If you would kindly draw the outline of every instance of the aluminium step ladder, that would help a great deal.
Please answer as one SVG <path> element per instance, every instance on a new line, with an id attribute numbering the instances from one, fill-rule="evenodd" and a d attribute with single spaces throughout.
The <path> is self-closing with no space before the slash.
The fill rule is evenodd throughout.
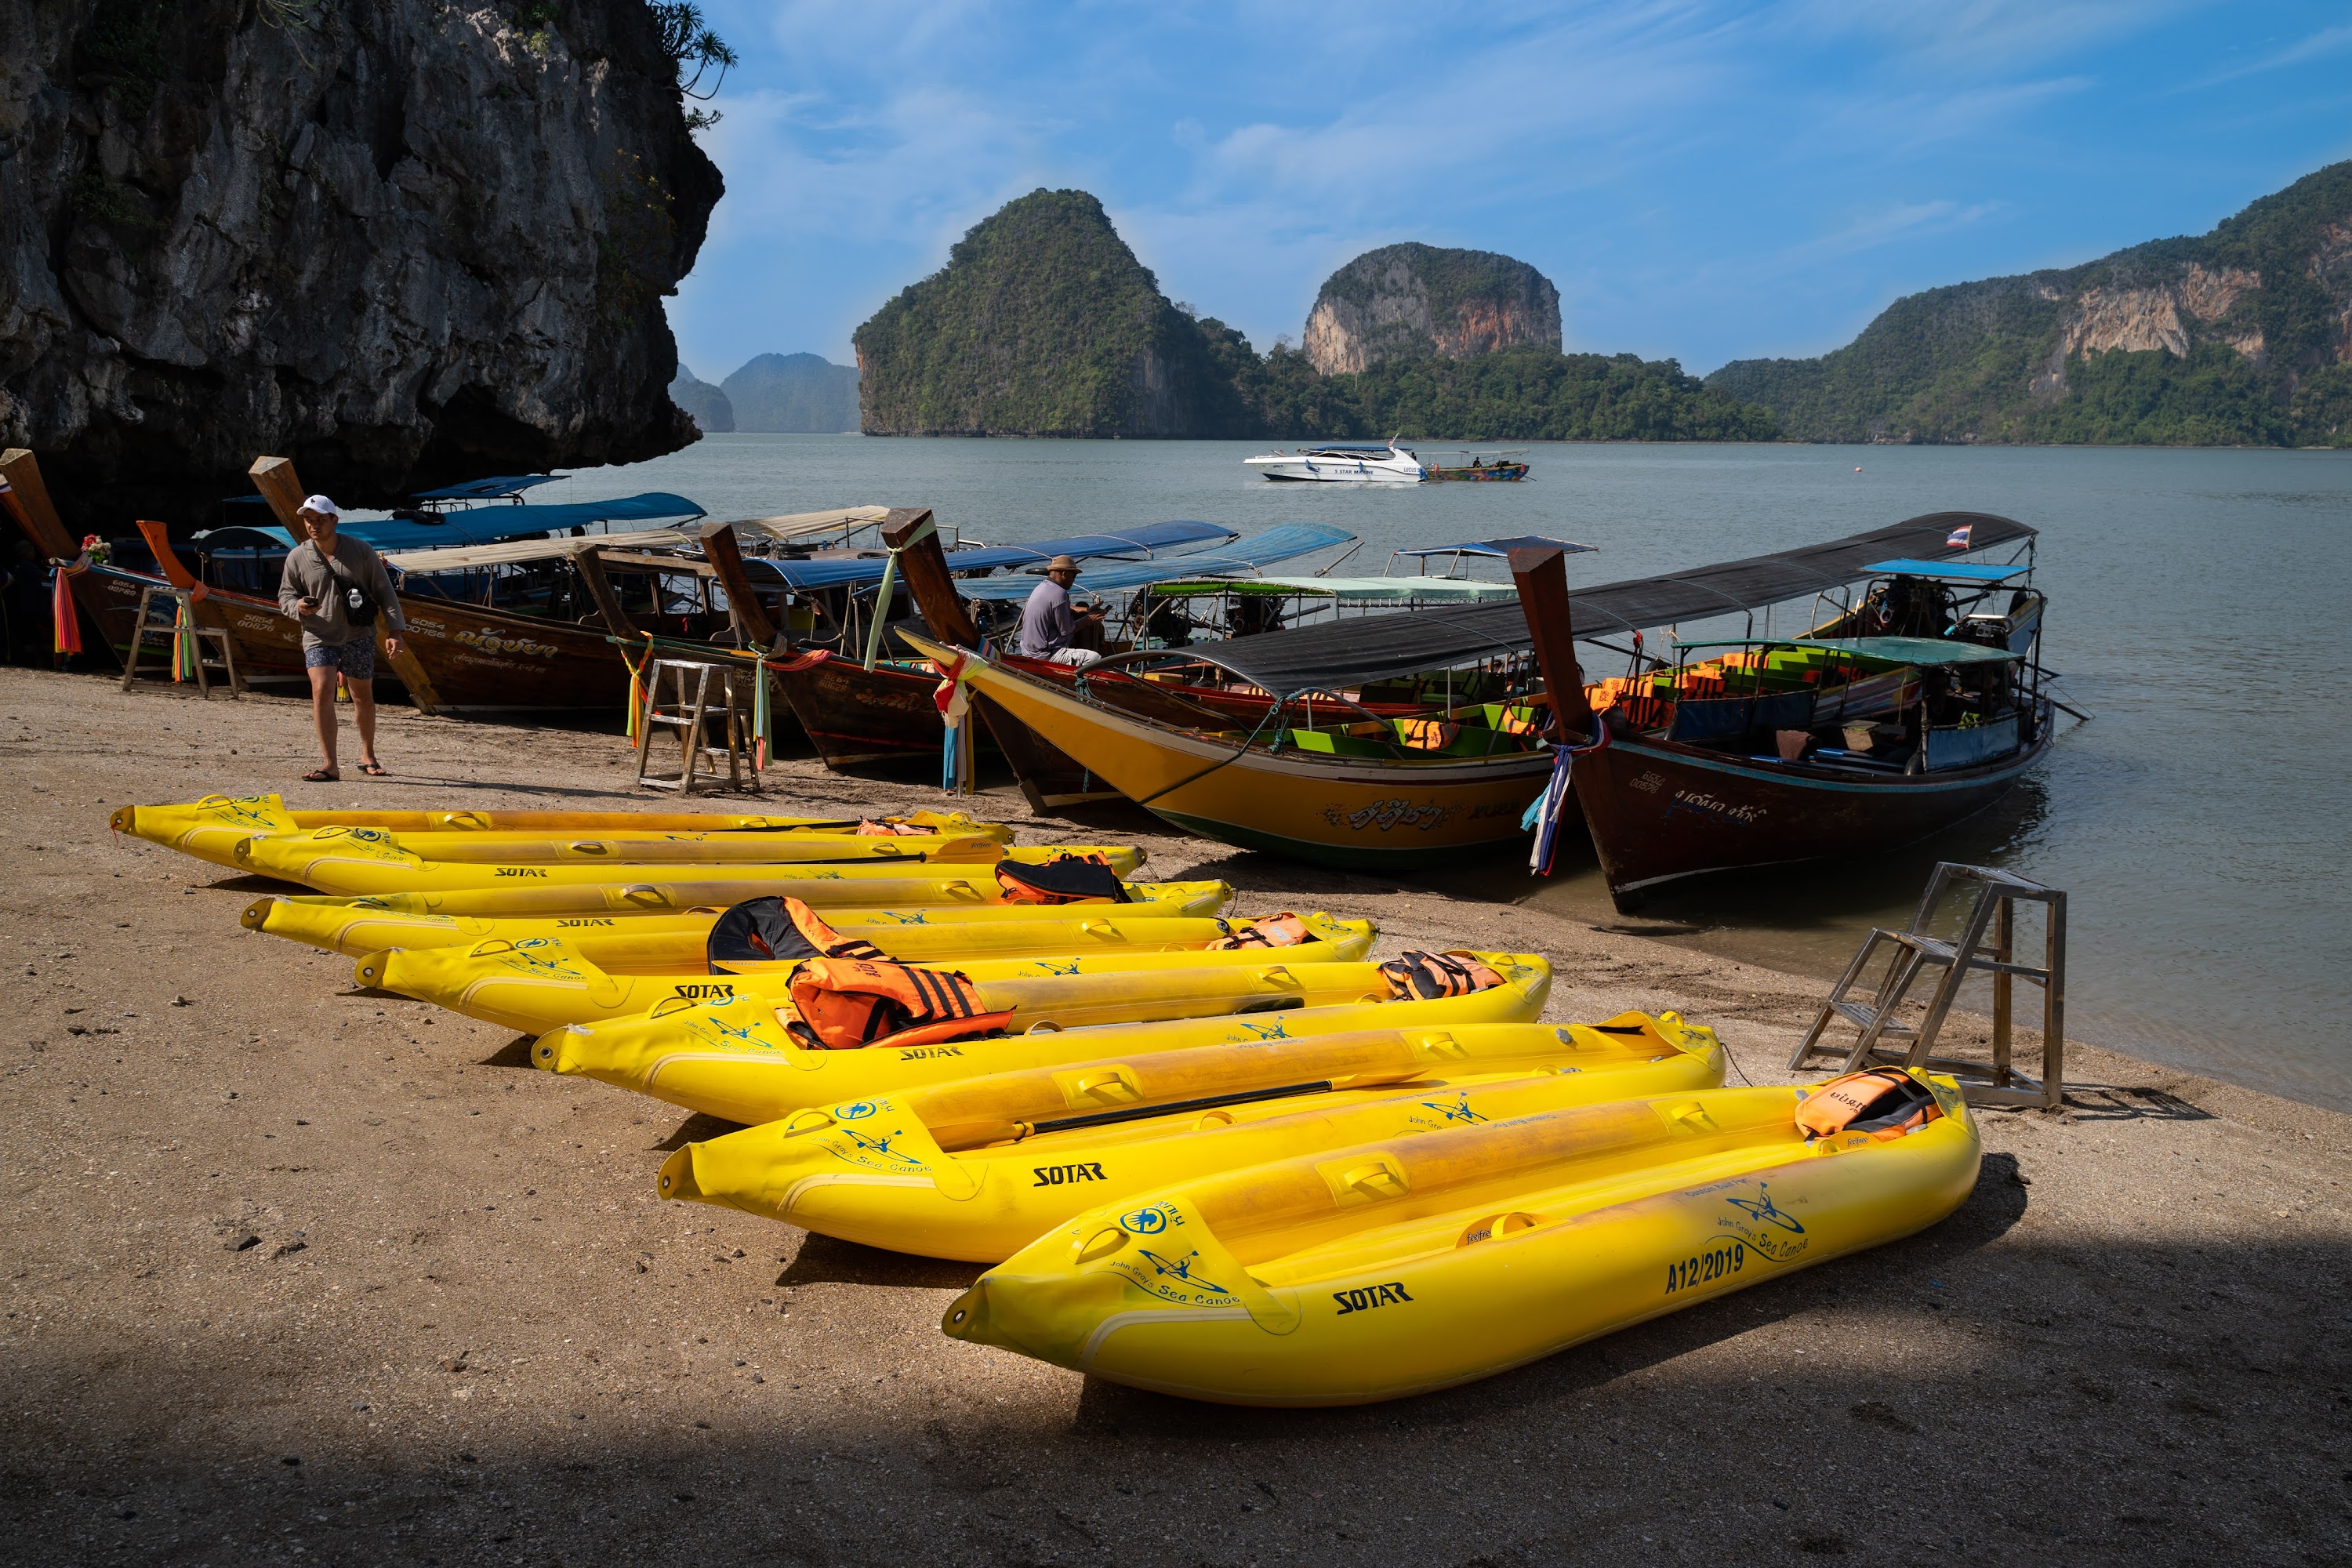
<path id="1" fill-rule="evenodd" d="M 193 595 L 187 590 L 163 584 L 142 587 L 121 681 L 121 690 L 131 691 L 143 654 L 152 653 L 150 639 L 162 639 L 163 672 L 166 677 L 174 673 L 180 655 L 179 637 L 190 638 L 194 679 L 204 699 L 209 700 L 212 671 L 225 673 L 232 699 L 241 700 L 248 689 L 236 660 L 234 635 L 226 627 L 207 627 L 198 624 Z M 159 622 L 151 617 L 151 607 L 164 604 L 173 605 L 173 618 Z M 220 650 L 217 659 L 208 658 L 204 651 L 206 642 L 215 643 Z"/>
<path id="2" fill-rule="evenodd" d="M 691 795 L 699 784 L 719 787 L 718 759 L 725 760 L 725 787 L 739 792 L 758 789 L 759 773 L 751 750 L 755 742 L 746 694 L 738 688 L 739 678 L 763 679 L 757 665 L 749 673 L 696 660 L 663 659 L 655 661 L 646 682 L 637 743 L 637 784 Z M 680 770 L 673 776 L 648 773 L 656 729 L 676 731 L 681 748 Z M 667 705 L 660 700 L 664 676 L 670 678 L 674 698 Z M 712 744 L 708 738 L 723 727 L 724 744 Z"/>
<path id="3" fill-rule="evenodd" d="M 1953 1075 L 1972 1106 L 2058 1108 L 2063 1104 L 2065 893 L 1998 869 L 1942 861 L 1937 865 L 1910 924 L 1901 931 L 1874 928 L 1823 1003 L 1789 1064 L 1792 1070 L 1818 1066 L 1815 1057 L 1842 1058 L 1840 1070 L 1850 1072 L 1875 1065 L 1899 1065 Z M 1990 973 L 1993 1005 L 1990 1061 L 1935 1054 L 1937 1038 L 1964 982 L 1974 973 Z M 2039 1081 L 2018 1071 L 2011 1060 L 2013 988 L 2019 979 L 2042 987 L 2042 1076 Z M 2016 962 L 2017 905 L 2039 902 L 2045 910 L 2043 962 L 2038 965 Z M 1930 929 L 1948 891 L 1973 884 L 1975 896 L 1956 938 L 1933 936 Z M 1895 1021 L 1914 988 L 1930 973 L 1937 976 L 1920 1021 L 1914 1026 Z M 1857 1037 L 1843 1051 L 1822 1037 L 1839 1018 L 1855 1026 Z M 1884 960 L 1886 969 L 1866 1001 L 1855 999 L 1874 964 Z"/>

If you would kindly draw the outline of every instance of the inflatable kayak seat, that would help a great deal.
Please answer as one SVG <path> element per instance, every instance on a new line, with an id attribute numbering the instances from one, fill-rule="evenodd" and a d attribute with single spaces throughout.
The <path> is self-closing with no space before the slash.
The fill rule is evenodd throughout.
<path id="1" fill-rule="evenodd" d="M 1922 1128 L 1943 1114 L 1931 1091 L 1907 1072 L 1890 1068 L 1860 1072 L 1832 1079 L 1811 1089 L 1797 1109 L 1795 1121 L 1810 1142 L 1843 1132 L 1862 1132 L 1882 1141 L 1898 1139 Z"/>
<path id="2" fill-rule="evenodd" d="M 887 956 L 878 947 L 862 939 L 845 937 L 824 921 L 806 903 L 795 898 L 771 896 L 734 904 L 712 925 L 705 950 L 710 973 L 719 974 L 726 963 L 819 958 L 883 959 Z"/>
<path id="3" fill-rule="evenodd" d="M 1208 951 L 1229 951 L 1257 947 L 1276 948 L 1294 945 L 1308 941 L 1312 934 L 1302 919 L 1296 913 L 1286 911 L 1253 921 L 1247 927 L 1212 941 L 1207 945 Z"/>
<path id="4" fill-rule="evenodd" d="M 1131 901 L 1128 890 L 1107 858 L 1099 854 L 1081 856 L 1065 854 L 1037 864 L 1005 859 L 996 862 L 995 873 L 1007 902 L 1050 904 L 1106 901 L 1122 903 Z"/>
<path id="5" fill-rule="evenodd" d="M 979 988 L 960 972 L 923 968 L 885 960 L 817 958 L 805 962 L 791 974 L 790 997 L 798 1017 L 785 1026 L 803 1048 L 856 1049 L 877 1046 L 901 1047 L 978 1037 L 1003 1031 L 1011 1011 L 984 1012 Z"/>
<path id="6" fill-rule="evenodd" d="M 1504 984 L 1497 971 L 1466 954 L 1410 951 L 1379 967 L 1392 999 L 1431 1000 L 1475 994 Z"/>

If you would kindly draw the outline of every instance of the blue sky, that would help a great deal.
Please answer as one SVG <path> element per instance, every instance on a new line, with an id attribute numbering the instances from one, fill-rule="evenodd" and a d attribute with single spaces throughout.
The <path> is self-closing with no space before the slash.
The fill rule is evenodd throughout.
<path id="1" fill-rule="evenodd" d="M 846 363 L 852 331 L 891 294 L 941 265 L 951 242 L 1005 201 L 1043 184 L 1091 190 L 1168 294 L 1241 328 L 1262 351 L 1282 333 L 1296 340 L 1322 279 L 1362 249 L 1409 239 L 1497 250 L 1530 261 L 1559 286 L 1569 348 L 1675 358 L 1701 374 L 1733 357 L 1816 353 L 1844 342 L 1893 298 L 1940 283 L 2075 263 L 2143 239 L 2203 231 L 2252 199 L 2352 153 L 2352 11 L 2338 4 L 2196 4 L 2184 0 L 1820 0 L 1583 5 L 1088 3 L 1028 5 L 704 0 L 708 16 L 742 58 L 715 101 L 725 118 L 702 139 L 729 180 L 703 252 L 669 310 L 686 363 L 715 381 L 757 353 L 810 351 Z"/>

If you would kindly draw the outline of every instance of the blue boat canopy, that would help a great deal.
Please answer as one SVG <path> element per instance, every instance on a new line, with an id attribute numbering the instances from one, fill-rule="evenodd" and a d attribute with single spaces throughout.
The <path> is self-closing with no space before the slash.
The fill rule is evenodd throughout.
<path id="1" fill-rule="evenodd" d="M 550 474 L 492 477 L 471 480 L 415 494 L 412 499 L 419 500 L 476 500 L 502 499 L 520 493 L 524 489 L 553 481 L 562 477 Z"/>
<path id="2" fill-rule="evenodd" d="M 1512 550 L 1522 549 L 1556 548 L 1567 552 L 1589 552 L 1598 547 L 1540 536 L 1521 536 L 1511 538 L 1462 542 L 1455 544 L 1403 549 L 1394 552 L 1394 555 L 1409 558 L 1421 558 L 1443 555 L 1469 555 L 1486 557 L 1507 557 Z"/>
<path id="3" fill-rule="evenodd" d="M 383 552 L 425 550 L 436 547 L 481 544 L 614 522 L 646 522 L 701 517 L 704 510 L 688 499 L 668 492 L 651 492 L 607 500 L 568 503 L 468 508 L 422 519 L 396 518 L 344 521 L 337 531 L 359 539 Z M 224 527 L 194 535 L 195 543 L 206 551 L 229 550 L 287 551 L 296 542 L 289 530 L 276 525 Z"/>
<path id="4" fill-rule="evenodd" d="M 1163 561 L 1124 563 L 1081 574 L 1078 589 L 1097 594 L 1128 591 L 1163 582 L 1223 576 L 1255 577 L 1263 567 L 1352 541 L 1355 536 L 1344 529 L 1319 523 L 1289 523 L 1239 541 L 1227 549 L 1214 549 Z M 1039 579 L 1024 574 L 961 583 L 958 589 L 966 598 L 988 600 L 1026 599 Z"/>
<path id="5" fill-rule="evenodd" d="M 1013 544 L 947 550 L 943 553 L 950 572 L 959 573 L 1038 564 L 1062 553 L 1083 559 L 1145 555 L 1181 545 L 1228 542 L 1238 537 L 1234 530 L 1200 521 L 1174 521 L 1123 531 Z M 877 555 L 865 558 L 800 560 L 747 556 L 745 565 L 756 574 L 771 575 L 795 588 L 824 588 L 879 583 L 887 561 Z M 1035 583 L 1026 578 L 1018 581 L 1018 594 L 992 595 L 1025 597 Z M 968 596 L 983 584 L 968 582 L 958 584 Z M 1189 563 L 1204 558 L 1190 556 L 1182 558 Z"/>
<path id="6" fill-rule="evenodd" d="M 1949 581 L 1996 584 L 2024 575 L 2033 569 L 2031 560 L 2005 564 L 1962 563 L 1939 563 L 1918 559 L 1902 558 L 1868 564 L 1862 571 L 1874 574 L 1932 577 Z"/>
<path id="7" fill-rule="evenodd" d="M 1957 639 L 1903 637 L 1873 637 L 1854 638 L 1794 638 L 1787 646 L 1839 651 L 1904 665 L 1929 666 L 2019 661 L 2022 656 L 2009 650 Z"/>

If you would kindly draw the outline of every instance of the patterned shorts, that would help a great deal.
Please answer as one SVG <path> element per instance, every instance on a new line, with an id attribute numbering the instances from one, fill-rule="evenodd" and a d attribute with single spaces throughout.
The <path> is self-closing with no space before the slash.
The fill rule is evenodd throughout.
<path id="1" fill-rule="evenodd" d="M 306 647 L 304 654 L 305 667 L 310 668 L 336 668 L 349 680 L 369 680 L 373 679 L 375 649 L 374 638 L 369 635 L 341 645 L 321 645 Z"/>

